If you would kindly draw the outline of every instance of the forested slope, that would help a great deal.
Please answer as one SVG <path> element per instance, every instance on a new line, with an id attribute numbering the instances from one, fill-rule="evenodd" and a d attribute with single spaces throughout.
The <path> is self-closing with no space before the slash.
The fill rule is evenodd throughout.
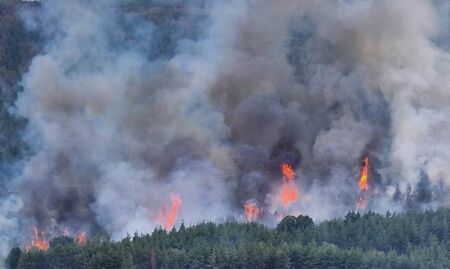
<path id="1" fill-rule="evenodd" d="M 414 212 L 382 215 L 370 212 L 362 215 L 351 211 L 345 218 L 332 220 L 316 224 L 307 216 L 285 217 L 274 230 L 261 224 L 231 222 L 223 224 L 203 223 L 186 228 L 184 224 L 177 230 L 170 231 L 156 230 L 151 234 L 130 236 L 121 241 L 117 242 L 102 238 L 89 239 L 86 244 L 81 246 L 68 237 L 59 237 L 52 240 L 48 251 L 23 251 L 18 248 L 12 250 L 8 259 L 9 268 L 31 269 L 44 268 L 203 268 L 393 268 L 403 269 L 412 268 L 450 268 L 450 232 L 448 228 L 450 223 L 450 209 L 440 209 L 436 211 Z"/>

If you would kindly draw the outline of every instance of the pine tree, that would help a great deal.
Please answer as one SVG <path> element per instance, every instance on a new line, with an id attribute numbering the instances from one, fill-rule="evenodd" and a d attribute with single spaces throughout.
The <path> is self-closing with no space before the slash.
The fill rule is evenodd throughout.
<path id="1" fill-rule="evenodd" d="M 14 247 L 10 252 L 8 256 L 5 261 L 7 269 L 16 269 L 18 265 L 20 257 L 22 252 L 21 252 L 20 248 L 16 247 Z"/>
<path id="2" fill-rule="evenodd" d="M 124 256 L 121 265 L 120 269 L 136 269 L 136 267 L 133 262 L 133 258 L 130 252 L 127 252 L 123 254 Z"/>

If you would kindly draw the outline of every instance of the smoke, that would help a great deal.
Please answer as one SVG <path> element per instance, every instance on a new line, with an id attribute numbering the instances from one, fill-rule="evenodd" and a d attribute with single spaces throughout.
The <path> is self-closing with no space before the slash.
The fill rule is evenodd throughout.
<path id="1" fill-rule="evenodd" d="M 190 1 L 149 2 L 149 13 L 139 14 L 129 4 L 117 1 L 65 1 L 44 0 L 39 18 L 47 43 L 42 53 L 34 58 L 22 81 L 23 89 L 13 109 L 29 121 L 24 139 L 34 152 L 24 162 L 18 177 L 8 186 L 10 195 L 4 198 L 0 206 L 6 229 L 0 234 L 0 247 L 5 250 L 9 244 L 21 242 L 34 224 L 53 233 L 63 226 L 93 234 L 102 231 L 117 239 L 131 232 L 151 232 L 157 225 L 156 214 L 169 200 L 169 193 L 178 193 L 183 202 L 177 222 L 191 224 L 205 220 L 222 221 L 232 218 L 244 219 L 243 204 L 251 199 L 262 209 L 263 221 L 273 225 L 279 214 L 274 196 L 280 184 L 280 164 L 285 161 L 296 169 L 301 198 L 288 213 L 310 214 L 316 221 L 339 216 L 355 208 L 359 194 L 357 182 L 362 158 L 367 155 L 370 160 L 370 186 L 369 208 L 376 211 L 401 210 L 409 199 L 416 197 L 416 207 L 446 206 L 447 200 L 436 191 L 450 186 L 449 162 L 450 108 L 448 40 L 442 30 L 450 21 L 440 9 L 448 6 L 444 1 L 402 0 L 340 1 L 336 0 Z M 172 17 L 157 17 L 171 12 L 177 13 Z M 30 25 L 36 25 L 35 18 L 27 17 Z M 146 20 L 145 16 L 157 16 L 154 20 Z M 409 185 L 418 190 L 412 194 Z"/>

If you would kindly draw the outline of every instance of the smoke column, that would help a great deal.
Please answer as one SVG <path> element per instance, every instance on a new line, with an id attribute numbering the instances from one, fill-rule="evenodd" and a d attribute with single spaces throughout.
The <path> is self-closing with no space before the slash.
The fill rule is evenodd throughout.
<path id="1" fill-rule="evenodd" d="M 279 216 L 275 197 L 281 182 L 280 164 L 286 163 L 294 168 L 300 197 L 290 209 L 290 214 L 306 214 L 318 221 L 343 215 L 355 209 L 360 195 L 358 185 L 361 162 L 366 157 L 370 159 L 368 209 L 378 211 L 407 209 L 404 196 L 414 199 L 414 207 L 429 208 L 448 204 L 448 199 L 436 190 L 447 189 L 450 184 L 450 77 L 449 38 L 442 30 L 449 25 L 448 15 L 449 5 L 444 1 L 418 0 L 371 0 L 359 1 L 311 0 L 150 1 L 157 9 L 177 10 L 181 15 L 169 22 L 171 42 L 161 44 L 159 38 L 168 26 L 146 20 L 139 14 L 128 10 L 125 1 L 68 1 L 43 0 L 38 20 L 24 12 L 24 18 L 31 27 L 38 22 L 47 41 L 42 53 L 34 58 L 21 83 L 24 88 L 12 109 L 29 121 L 24 139 L 34 152 L 21 162 L 19 176 L 9 182 L 7 195 L 0 202 L 0 250 L 4 256 L 12 244 L 21 243 L 30 238 L 32 227 L 37 226 L 51 233 L 64 226 L 89 233 L 106 232 L 115 240 L 135 231 L 150 232 L 158 226 L 157 211 L 168 203 L 173 192 L 182 200 L 176 226 L 182 222 L 192 224 L 205 220 L 221 222 L 234 218 L 245 221 L 243 206 L 248 200 L 258 205 L 259 220 L 273 226 Z"/>

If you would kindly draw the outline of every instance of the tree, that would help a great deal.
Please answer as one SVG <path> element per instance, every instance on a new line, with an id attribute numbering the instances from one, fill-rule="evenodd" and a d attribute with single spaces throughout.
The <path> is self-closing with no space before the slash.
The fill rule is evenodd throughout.
<path id="1" fill-rule="evenodd" d="M 295 231 L 305 231 L 309 229 L 314 227 L 314 223 L 312 219 L 308 216 L 303 216 L 301 215 L 297 217 L 291 216 L 285 217 L 277 226 L 276 230 L 280 232 L 286 232 L 291 233 Z"/>
<path id="2" fill-rule="evenodd" d="M 21 252 L 20 248 L 16 247 L 14 247 L 10 252 L 5 262 L 8 269 L 16 269 L 18 265 L 20 257 L 22 252 Z"/>
<path id="3" fill-rule="evenodd" d="M 133 262 L 133 258 L 130 252 L 126 252 L 124 256 L 121 264 L 121 268 L 119 269 L 136 269 L 136 267 Z"/>

